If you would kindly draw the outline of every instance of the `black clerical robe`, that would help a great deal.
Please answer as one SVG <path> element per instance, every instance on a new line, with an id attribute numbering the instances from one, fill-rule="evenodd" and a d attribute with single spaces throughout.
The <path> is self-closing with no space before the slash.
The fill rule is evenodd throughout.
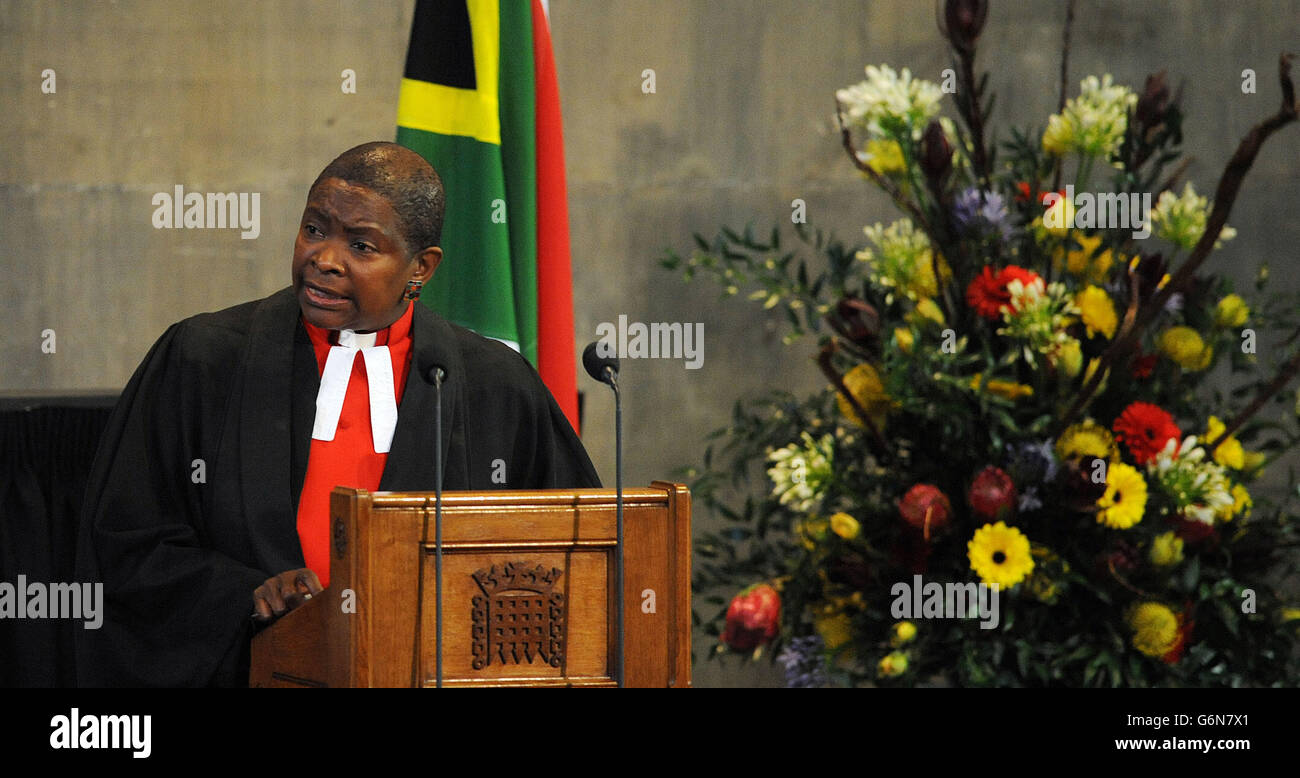
<path id="1" fill-rule="evenodd" d="M 158 340 L 128 383 L 107 426 L 87 485 L 77 555 L 77 580 L 104 583 L 105 617 L 101 630 L 77 630 L 77 671 L 79 685 L 246 685 L 253 590 L 274 574 L 305 566 L 296 527 L 297 502 L 306 472 L 319 382 L 316 359 L 291 288 L 266 298 L 180 321 Z M 576 435 L 531 365 L 509 348 L 446 321 L 419 304 L 413 313 L 411 370 L 399 406 L 398 420 L 379 490 L 433 490 L 435 396 L 429 368 L 444 367 L 442 445 L 446 490 L 599 487 L 598 477 Z"/>

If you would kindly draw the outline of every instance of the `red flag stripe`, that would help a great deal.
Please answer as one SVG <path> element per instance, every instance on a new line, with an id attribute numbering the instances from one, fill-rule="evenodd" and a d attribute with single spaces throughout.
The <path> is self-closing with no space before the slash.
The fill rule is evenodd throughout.
<path id="1" fill-rule="evenodd" d="M 539 0 L 533 0 L 533 42 L 535 77 L 535 125 L 537 180 L 537 215 L 538 371 L 574 429 L 578 431 L 576 370 L 570 246 L 564 162 L 562 121 L 555 67 L 547 18 Z"/>

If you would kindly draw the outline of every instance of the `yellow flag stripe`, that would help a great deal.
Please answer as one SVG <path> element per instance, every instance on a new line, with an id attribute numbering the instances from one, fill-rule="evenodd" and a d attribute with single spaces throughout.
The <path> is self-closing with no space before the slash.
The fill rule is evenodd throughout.
<path id="1" fill-rule="evenodd" d="M 454 88 L 404 78 L 401 82 L 397 125 L 444 135 L 468 136 L 486 143 L 500 145 L 500 128 L 497 97 L 495 93 L 489 97 L 481 92 Z"/>
<path id="2" fill-rule="evenodd" d="M 404 78 L 400 87 L 397 125 L 445 135 L 467 136 L 486 143 L 500 145 L 499 90 L 499 73 L 500 25 L 498 0 L 467 0 L 475 62 L 476 90 L 461 89 Z"/>

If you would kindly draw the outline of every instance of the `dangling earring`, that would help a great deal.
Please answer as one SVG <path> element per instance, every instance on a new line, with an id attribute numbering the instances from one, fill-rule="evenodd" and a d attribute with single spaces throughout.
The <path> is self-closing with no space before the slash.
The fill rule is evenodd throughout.
<path id="1" fill-rule="evenodd" d="M 418 300 L 422 291 L 423 281 L 409 280 L 406 285 L 406 289 L 404 293 L 404 299 L 411 300 Z"/>

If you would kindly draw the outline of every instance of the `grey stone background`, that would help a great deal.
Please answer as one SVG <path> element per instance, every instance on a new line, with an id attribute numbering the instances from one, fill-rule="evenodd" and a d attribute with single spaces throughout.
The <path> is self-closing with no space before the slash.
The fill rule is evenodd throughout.
<path id="1" fill-rule="evenodd" d="M 288 283 L 292 240 L 309 182 L 336 153 L 361 141 L 391 138 L 413 3 L 280 0 L 261 3 L 146 0 L 95 3 L 2 1 L 0 5 L 0 327 L 0 393 L 121 388 L 155 338 L 177 319 L 269 294 Z M 645 483 L 698 460 L 704 434 L 724 422 L 734 398 L 778 384 L 805 391 L 819 386 L 805 346 L 782 347 L 780 322 L 742 299 L 719 304 L 716 286 L 684 283 L 656 264 L 665 247 L 688 251 L 693 231 L 713 235 L 720 225 L 788 223 L 792 198 L 804 198 L 812 222 L 856 243 L 863 225 L 895 218 L 884 198 L 859 179 L 844 158 L 831 122 L 834 90 L 860 80 L 865 64 L 889 63 L 935 81 L 948 63 L 929 0 L 764 2 L 737 0 L 551 0 L 552 25 L 564 113 L 573 251 L 577 347 L 594 338 L 596 325 L 625 313 L 633 321 L 705 322 L 705 368 L 689 371 L 672 359 L 624 363 L 628 483 Z M 1166 68 L 1173 82 L 1185 82 L 1186 147 L 1195 160 L 1187 175 L 1207 195 L 1242 134 L 1278 106 L 1277 55 L 1300 50 L 1300 3 L 1293 0 L 1080 0 L 1074 35 L 1070 94 L 1085 74 L 1106 72 L 1139 90 L 1147 73 Z M 998 96 L 994 127 L 1044 125 L 1056 102 L 1063 1 L 994 2 L 978 59 Z M 1286 217 L 1300 199 L 1300 127 L 1291 126 L 1262 152 L 1229 222 L 1240 231 L 1214 262 L 1246 283 L 1261 257 L 1271 261 L 1277 285 L 1297 285 L 1300 221 Z M 180 183 L 189 191 L 261 192 L 261 236 L 241 241 L 237 230 L 154 230 L 151 195 Z M 588 399 L 584 440 L 605 481 L 613 483 L 612 398 L 583 376 Z M 699 686 L 780 683 L 775 669 L 698 661 L 694 670 Z M 1258 94 L 1241 94 L 1242 69 L 1258 72 Z M 56 70 L 57 94 L 41 94 L 41 70 Z M 357 72 L 357 94 L 341 93 L 340 71 Z M 57 353 L 40 352 L 42 330 L 57 331 Z M 640 91 L 645 68 L 656 70 L 656 93 Z"/>

